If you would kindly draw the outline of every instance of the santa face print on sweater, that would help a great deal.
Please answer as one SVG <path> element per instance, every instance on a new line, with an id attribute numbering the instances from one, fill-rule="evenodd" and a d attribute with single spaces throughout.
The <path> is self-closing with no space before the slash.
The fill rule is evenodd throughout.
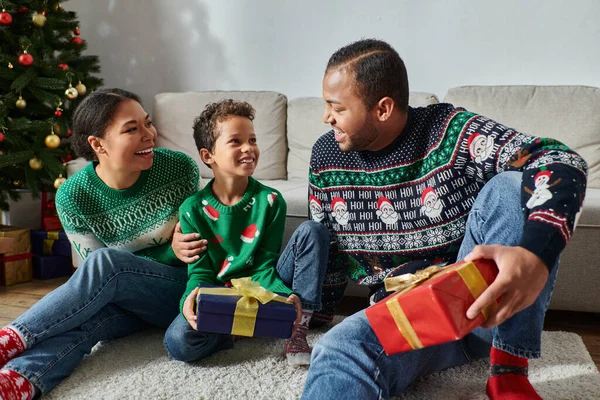
<path id="1" fill-rule="evenodd" d="M 532 196 L 529 199 L 526 204 L 527 208 L 531 209 L 541 205 L 552 198 L 552 194 L 549 189 L 554 186 L 561 182 L 561 178 L 559 178 L 551 184 L 549 183 L 552 173 L 553 172 L 545 170 L 537 173 L 534 179 L 535 188 L 533 191 L 525 186 L 524 190 Z"/>
<path id="2" fill-rule="evenodd" d="M 424 214 L 431 219 L 434 219 L 439 217 L 443 209 L 443 203 L 441 199 L 437 195 L 434 189 L 429 187 L 422 192 L 421 199 L 422 205 L 421 210 L 421 214 Z"/>
<path id="3" fill-rule="evenodd" d="M 486 136 L 476 133 L 470 136 L 468 140 L 468 146 L 471 157 L 474 161 L 481 164 L 488 158 L 490 157 L 493 151 L 494 143 L 494 138 L 491 136 L 486 137 Z"/>
<path id="4" fill-rule="evenodd" d="M 311 195 L 310 196 L 309 201 L 310 213 L 313 220 L 317 222 L 321 222 L 324 218 L 324 213 L 321 201 L 318 200 L 315 196 Z"/>
<path id="5" fill-rule="evenodd" d="M 349 214 L 346 202 L 340 197 L 337 197 L 332 200 L 331 206 L 332 210 L 332 214 L 337 223 L 341 225 L 347 225 L 350 219 L 350 214 Z"/>
<path id="6" fill-rule="evenodd" d="M 389 199 L 384 197 L 380 197 L 377 203 L 378 207 L 376 214 L 381 220 L 384 224 L 389 225 L 393 225 L 397 223 L 399 218 L 398 214 L 392 205 Z"/>

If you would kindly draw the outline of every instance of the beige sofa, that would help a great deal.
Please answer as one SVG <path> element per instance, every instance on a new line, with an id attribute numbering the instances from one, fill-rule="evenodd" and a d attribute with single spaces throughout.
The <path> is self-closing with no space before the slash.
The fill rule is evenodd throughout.
<path id="1" fill-rule="evenodd" d="M 596 294 L 596 286 L 600 280 L 600 113 L 600 89 L 576 86 L 553 87 L 525 86 L 468 86 L 451 89 L 443 100 L 497 120 L 522 132 L 556 138 L 579 152 L 588 162 L 590 170 L 586 200 L 575 232 L 568 247 L 561 258 L 561 268 L 550 308 L 577 311 L 600 312 L 600 303 Z M 307 176 L 312 144 L 330 127 L 321 122 L 324 104 L 321 98 L 313 97 L 288 100 L 284 95 L 273 92 L 210 92 L 164 93 L 155 96 L 153 118 L 159 133 L 158 146 L 183 151 L 194 157 L 199 164 L 204 178 L 210 178 L 211 171 L 201 163 L 196 151 L 191 129 L 193 120 L 208 102 L 229 98 L 249 101 L 257 110 L 255 125 L 262 156 L 254 176 L 266 184 L 279 189 L 288 203 L 288 216 L 285 235 L 287 240 L 294 228 L 307 218 L 308 204 Z M 410 103 L 414 108 L 439 102 L 434 94 L 411 92 Z M 347 294 L 365 294 L 365 289 L 350 284 Z"/>

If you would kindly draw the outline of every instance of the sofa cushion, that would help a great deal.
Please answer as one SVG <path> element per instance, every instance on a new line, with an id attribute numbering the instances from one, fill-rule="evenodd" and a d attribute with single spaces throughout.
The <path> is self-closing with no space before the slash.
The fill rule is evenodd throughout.
<path id="1" fill-rule="evenodd" d="M 295 180 L 260 180 L 263 184 L 276 189 L 280 191 L 287 204 L 287 211 L 286 215 L 289 217 L 295 217 L 308 218 L 308 184 L 306 180 Z"/>
<path id="2" fill-rule="evenodd" d="M 212 171 L 201 162 L 193 137 L 193 121 L 208 103 L 228 98 L 249 102 L 256 109 L 256 117 L 254 123 L 257 140 L 262 156 L 259 161 L 254 177 L 258 179 L 286 179 L 286 163 L 287 147 L 285 130 L 286 126 L 287 100 L 285 96 L 277 92 L 243 91 L 208 91 L 206 92 L 167 93 L 160 93 L 155 96 L 153 119 L 158 132 L 157 147 L 164 147 L 185 152 L 194 158 L 200 167 L 202 177 L 208 178 L 213 176 Z"/>
<path id="3" fill-rule="evenodd" d="M 299 179 L 307 181 L 308 175 L 308 168 L 312 147 L 319 137 L 331 129 L 329 125 L 322 122 L 322 118 L 324 111 L 324 102 L 322 98 L 318 97 L 306 97 L 290 100 L 288 104 L 287 137 L 289 150 L 287 167 L 288 179 Z M 418 107 L 438 103 L 438 99 L 434 94 L 419 92 L 410 92 L 409 102 L 412 107 Z"/>
<path id="4" fill-rule="evenodd" d="M 555 138 L 575 150 L 587 161 L 589 169 L 588 180 L 588 187 L 600 188 L 600 88 L 577 86 L 464 86 L 450 89 L 445 97 L 444 101 L 483 115 L 522 132 L 538 136 Z"/>
<path id="5" fill-rule="evenodd" d="M 583 206 L 576 226 L 586 226 L 590 227 L 594 226 L 600 229 L 600 189 L 588 188 L 586 194 Z"/>

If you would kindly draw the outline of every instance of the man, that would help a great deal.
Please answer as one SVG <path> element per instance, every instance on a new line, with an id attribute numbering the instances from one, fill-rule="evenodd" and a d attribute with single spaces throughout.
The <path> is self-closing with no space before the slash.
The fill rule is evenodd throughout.
<path id="1" fill-rule="evenodd" d="M 313 202 L 318 202 L 323 213 L 318 219 L 329 228 L 333 240 L 322 300 L 327 309 L 319 315 L 321 323 L 329 321 L 346 285 L 347 276 L 373 290 L 372 303 L 386 295 L 381 283 L 387 276 L 413 272 L 435 262 L 453 262 L 459 259 L 493 259 L 500 269 L 497 278 L 467 311 L 467 318 L 475 318 L 483 308 L 500 298 L 500 303 L 484 324 L 461 340 L 387 357 L 362 311 L 347 318 L 327 333 L 315 346 L 303 397 L 311 400 L 343 397 L 361 399 L 388 398 L 401 392 L 420 376 L 489 356 L 491 365 L 486 394 L 492 399 L 540 399 L 527 378 L 528 359 L 539 357 L 543 319 L 555 281 L 560 253 L 567 243 L 585 193 L 587 165 L 578 155 L 559 142 L 525 135 L 486 118 L 445 103 L 416 109 L 408 106 L 409 87 L 404 63 L 394 49 L 385 42 L 370 39 L 356 42 L 337 50 L 329 60 L 323 80 L 323 97 L 326 103 L 323 120 L 334 129 L 321 137 L 314 146 L 310 163 L 309 194 Z M 380 218 L 381 214 L 394 210 L 399 218 L 392 227 Z M 334 203 L 343 205 L 348 219 L 341 221 Z M 552 196 L 538 194 L 542 184 Z M 546 184 L 551 174 L 553 186 Z"/>

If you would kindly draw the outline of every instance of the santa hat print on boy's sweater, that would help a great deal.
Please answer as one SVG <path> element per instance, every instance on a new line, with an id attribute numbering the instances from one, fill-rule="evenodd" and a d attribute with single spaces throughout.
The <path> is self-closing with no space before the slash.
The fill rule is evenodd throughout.
<path id="1" fill-rule="evenodd" d="M 220 215 L 220 214 L 214 207 L 210 206 L 206 200 L 202 200 L 203 207 L 203 211 L 206 215 L 207 217 L 213 221 L 217 221 Z"/>
<path id="2" fill-rule="evenodd" d="M 258 237 L 260 233 L 258 229 L 257 228 L 256 224 L 252 224 L 245 228 L 242 232 L 242 233 L 240 237 L 243 242 L 247 243 L 251 243 L 255 240 L 254 239 Z"/>
<path id="3" fill-rule="evenodd" d="M 218 274 L 217 275 L 218 278 L 222 277 L 227 271 L 230 267 L 231 265 L 231 261 L 233 261 L 234 257 L 232 256 L 228 256 L 223 262 L 221 266 L 221 268 Z"/>
<path id="4" fill-rule="evenodd" d="M 268 202 L 270 206 L 273 206 L 273 204 L 277 196 L 277 193 L 275 192 L 273 192 L 269 194 L 268 193 L 267 198 Z"/>

